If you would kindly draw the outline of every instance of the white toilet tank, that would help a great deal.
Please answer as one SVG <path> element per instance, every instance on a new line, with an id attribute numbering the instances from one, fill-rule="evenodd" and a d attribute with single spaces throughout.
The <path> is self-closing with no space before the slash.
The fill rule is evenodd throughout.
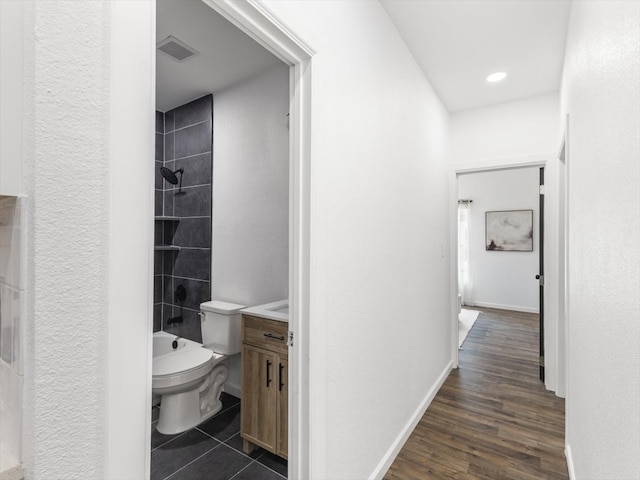
<path id="1" fill-rule="evenodd" d="M 200 304 L 201 314 L 201 324 L 202 342 L 205 347 L 217 353 L 225 355 L 232 355 L 241 352 L 241 329 L 242 323 L 240 311 L 246 306 L 214 300 Z"/>

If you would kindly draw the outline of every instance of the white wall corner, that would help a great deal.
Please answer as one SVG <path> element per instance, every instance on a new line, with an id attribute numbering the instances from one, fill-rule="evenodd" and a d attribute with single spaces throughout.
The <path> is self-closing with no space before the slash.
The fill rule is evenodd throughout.
<path id="1" fill-rule="evenodd" d="M 426 395 L 394 441 L 387 452 L 382 458 L 380 462 L 369 477 L 371 479 L 382 479 L 389 469 L 423 416 L 440 389 L 446 380 L 453 367 L 453 363 L 449 361 L 435 383 L 428 391 Z"/>

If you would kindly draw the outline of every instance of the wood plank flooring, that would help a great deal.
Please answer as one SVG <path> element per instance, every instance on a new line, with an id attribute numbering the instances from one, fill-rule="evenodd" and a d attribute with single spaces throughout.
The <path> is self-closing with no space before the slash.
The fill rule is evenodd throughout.
<path id="1" fill-rule="evenodd" d="M 388 480 L 458 479 L 513 480 L 569 479 L 564 454 L 564 400 L 547 391 L 538 378 L 538 315 L 483 308 L 460 352 L 460 369 L 452 371 L 384 478 Z"/>

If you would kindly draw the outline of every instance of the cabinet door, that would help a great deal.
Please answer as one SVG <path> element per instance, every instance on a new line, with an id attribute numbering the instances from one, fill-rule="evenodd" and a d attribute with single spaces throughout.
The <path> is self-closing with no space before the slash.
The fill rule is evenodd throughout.
<path id="1" fill-rule="evenodd" d="M 277 433 L 276 427 L 277 415 L 278 371 L 277 354 L 251 346 L 244 345 L 242 352 L 243 389 L 242 394 L 241 422 L 242 438 L 275 453 Z"/>
<path id="2" fill-rule="evenodd" d="M 278 414 L 277 455 L 286 459 L 288 458 L 288 357 L 279 357 L 278 370 L 278 402 L 277 406 Z"/>

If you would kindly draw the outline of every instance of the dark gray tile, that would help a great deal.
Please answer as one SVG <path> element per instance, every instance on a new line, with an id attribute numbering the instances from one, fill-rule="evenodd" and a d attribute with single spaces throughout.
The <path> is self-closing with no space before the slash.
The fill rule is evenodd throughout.
<path id="1" fill-rule="evenodd" d="M 159 216 L 163 214 L 163 192 L 160 190 L 155 190 L 155 204 L 154 208 L 156 217 L 157 216 Z"/>
<path id="2" fill-rule="evenodd" d="M 164 435 L 157 431 L 157 421 L 152 421 L 151 442 L 151 449 L 153 450 L 163 445 L 172 440 L 176 439 L 185 433 L 173 435 Z M 159 415 L 160 408 L 155 408 L 152 410 L 157 410 Z"/>
<path id="3" fill-rule="evenodd" d="M 288 473 L 288 462 L 284 459 L 273 454 L 265 451 L 264 455 L 260 456 L 257 461 L 269 468 L 275 471 L 281 475 L 286 477 Z"/>
<path id="4" fill-rule="evenodd" d="M 182 218 L 178 224 L 177 222 L 175 234 L 173 236 L 174 244 L 183 247 L 190 247 L 211 248 L 211 220 L 208 218 Z"/>
<path id="5" fill-rule="evenodd" d="M 154 170 L 155 184 L 154 189 L 159 190 L 163 189 L 163 178 L 160 172 L 160 168 L 164 166 L 162 161 L 155 161 Z"/>
<path id="6" fill-rule="evenodd" d="M 162 221 L 156 220 L 154 223 L 154 245 L 162 245 L 163 243 L 163 238 L 164 226 Z"/>
<path id="7" fill-rule="evenodd" d="M 163 199 L 164 213 L 165 216 L 174 216 L 174 195 L 173 191 L 164 191 Z"/>
<path id="8" fill-rule="evenodd" d="M 172 328 L 173 330 L 173 324 L 171 325 L 168 324 L 168 319 L 173 318 L 173 306 L 169 304 L 163 303 L 162 306 L 162 319 L 163 323 L 162 330 L 163 330 L 169 333 L 173 333 Z"/>
<path id="9" fill-rule="evenodd" d="M 211 293 L 210 286 L 210 282 L 188 279 L 174 278 L 174 284 L 173 289 L 174 291 L 181 285 L 185 287 L 187 295 L 186 299 L 182 302 L 178 302 L 173 299 L 172 303 L 178 306 L 182 306 L 199 312 L 201 303 L 210 300 Z"/>
<path id="10" fill-rule="evenodd" d="M 165 245 L 175 245 L 174 240 L 174 236 L 177 226 L 177 222 L 164 221 L 162 226 L 163 230 L 162 237 L 162 243 Z"/>
<path id="11" fill-rule="evenodd" d="M 252 460 L 224 445 L 220 445 L 183 469 L 175 473 L 170 480 L 227 480 L 231 478 L 246 467 Z"/>
<path id="12" fill-rule="evenodd" d="M 175 128 L 175 109 L 165 112 L 165 134 L 174 130 Z"/>
<path id="13" fill-rule="evenodd" d="M 153 305 L 162 303 L 163 297 L 163 283 L 162 285 L 163 276 L 161 275 L 154 275 L 154 298 L 153 303 L 155 304 Z"/>
<path id="14" fill-rule="evenodd" d="M 175 159 L 175 136 L 174 132 L 164 134 L 164 162 L 169 161 Z"/>
<path id="15" fill-rule="evenodd" d="M 163 273 L 163 264 L 162 264 L 164 252 L 162 251 L 154 251 L 154 274 L 159 275 Z"/>
<path id="16" fill-rule="evenodd" d="M 164 133 L 164 116 L 162 112 L 156 111 L 155 114 L 155 132 L 158 133 Z"/>
<path id="17" fill-rule="evenodd" d="M 173 275 L 177 277 L 187 278 L 210 281 L 211 259 L 211 251 L 208 249 L 181 249 L 177 254 L 173 269 Z"/>
<path id="18" fill-rule="evenodd" d="M 223 409 L 225 410 L 230 407 L 240 403 L 240 399 L 230 394 L 225 392 L 221 392 L 220 399 L 222 401 L 223 405 Z"/>
<path id="19" fill-rule="evenodd" d="M 211 197 L 212 193 L 210 184 L 205 186 L 184 188 L 180 194 L 176 188 L 165 193 L 165 204 L 168 200 L 167 195 L 174 198 L 171 199 L 174 206 L 174 215 L 179 217 L 202 216 L 211 216 Z"/>
<path id="20" fill-rule="evenodd" d="M 208 184 L 212 183 L 212 153 L 205 153 L 200 155 L 176 160 L 175 163 L 175 169 L 183 168 L 184 170 L 182 185 L 183 187 L 188 186 Z"/>
<path id="21" fill-rule="evenodd" d="M 164 157 L 164 135 L 159 133 L 155 133 L 155 160 L 159 161 L 163 161 Z"/>
<path id="22" fill-rule="evenodd" d="M 162 302 L 169 305 L 174 305 L 174 300 L 175 292 L 173 278 L 171 275 L 162 275 Z"/>
<path id="23" fill-rule="evenodd" d="M 209 94 L 179 107 L 175 109 L 175 128 L 177 129 L 212 119 L 212 102 L 213 96 Z"/>
<path id="24" fill-rule="evenodd" d="M 175 263 L 176 256 L 176 252 L 172 251 L 163 251 L 163 260 L 162 273 L 165 275 L 171 275 L 173 271 L 173 266 Z"/>
<path id="25" fill-rule="evenodd" d="M 197 430 L 194 429 L 168 442 L 163 444 L 151 452 L 151 480 L 158 480 L 163 479 L 177 470 L 181 468 L 215 447 L 219 445 L 218 441 L 208 436 Z"/>
<path id="26" fill-rule="evenodd" d="M 153 332 L 156 332 L 161 330 L 162 324 L 162 306 L 162 304 L 154 305 Z"/>
<path id="27" fill-rule="evenodd" d="M 159 417 L 160 408 L 158 406 L 154 406 L 151 410 L 152 415 L 151 420 L 152 418 L 152 423 L 157 421 Z"/>
<path id="28" fill-rule="evenodd" d="M 198 427 L 201 430 L 212 436 L 218 440 L 224 442 L 240 432 L 240 405 L 238 404 L 230 408 L 222 411 Z"/>
<path id="29" fill-rule="evenodd" d="M 255 462 L 244 469 L 238 475 L 234 477 L 234 480 L 282 480 L 283 476 L 280 475 L 265 467 L 259 463 Z"/>
<path id="30" fill-rule="evenodd" d="M 200 318 L 197 311 L 179 308 L 174 306 L 172 310 L 174 316 L 182 315 L 183 321 L 182 323 L 175 323 L 169 326 L 169 332 L 176 335 L 202 344 L 201 323 Z"/>
<path id="31" fill-rule="evenodd" d="M 243 452 L 243 440 L 240 434 L 240 432 L 223 442 L 230 447 L 250 457 L 250 458 L 255 459 L 264 454 L 264 450 L 258 447 L 255 447 L 252 452 L 248 454 Z"/>
<path id="32" fill-rule="evenodd" d="M 191 126 L 180 130 L 176 130 L 175 135 L 175 157 L 176 159 L 188 156 L 195 155 L 211 151 L 212 147 L 212 128 L 211 121 Z"/>

